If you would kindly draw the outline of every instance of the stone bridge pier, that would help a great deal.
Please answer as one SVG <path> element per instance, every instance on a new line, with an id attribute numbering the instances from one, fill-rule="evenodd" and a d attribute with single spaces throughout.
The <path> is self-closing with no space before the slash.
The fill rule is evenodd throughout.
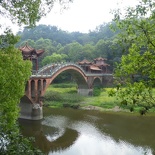
<path id="1" fill-rule="evenodd" d="M 43 105 L 42 99 L 42 95 L 44 89 L 45 91 L 45 83 L 44 79 L 31 79 L 27 82 L 25 90 L 25 95 L 22 97 L 19 105 L 20 109 L 20 118 L 32 120 L 39 120 L 43 118 L 42 103 Z"/>

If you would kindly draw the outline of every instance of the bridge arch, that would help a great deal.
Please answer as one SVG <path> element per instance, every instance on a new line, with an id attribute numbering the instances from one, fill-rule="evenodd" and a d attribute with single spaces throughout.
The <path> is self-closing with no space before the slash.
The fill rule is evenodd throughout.
<path id="1" fill-rule="evenodd" d="M 98 87 L 102 85 L 102 78 L 100 77 L 95 77 L 92 84 L 94 88 L 95 87 Z"/>
<path id="2" fill-rule="evenodd" d="M 79 90 L 84 89 L 89 89 L 89 87 L 87 83 L 87 78 L 84 72 L 79 67 L 72 65 L 67 65 L 69 66 L 64 66 L 58 69 L 51 75 L 46 79 L 46 84 L 45 88 L 42 93 L 42 95 L 44 95 L 46 90 L 51 83 L 52 83 L 55 78 L 63 72 L 67 71 L 71 74 L 78 86 L 78 88 Z"/>

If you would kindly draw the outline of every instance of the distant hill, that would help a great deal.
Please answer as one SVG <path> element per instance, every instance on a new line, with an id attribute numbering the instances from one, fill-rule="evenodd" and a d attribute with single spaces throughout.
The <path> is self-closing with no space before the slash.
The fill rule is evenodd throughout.
<path id="1" fill-rule="evenodd" d="M 115 36 L 116 32 L 115 34 L 112 30 L 110 30 L 109 26 L 111 23 L 105 23 L 97 27 L 95 31 L 90 31 L 89 33 L 73 32 L 69 32 L 59 29 L 55 26 L 39 25 L 33 28 L 24 28 L 24 30 L 17 33 L 17 34 L 21 36 L 21 39 L 19 43 L 17 44 L 19 45 L 23 42 L 29 39 L 36 41 L 41 38 L 45 39 L 49 39 L 53 41 L 54 42 L 59 43 L 64 46 L 65 45 L 73 42 L 77 42 L 83 45 L 89 43 L 96 43 L 101 39 L 109 39 Z"/>

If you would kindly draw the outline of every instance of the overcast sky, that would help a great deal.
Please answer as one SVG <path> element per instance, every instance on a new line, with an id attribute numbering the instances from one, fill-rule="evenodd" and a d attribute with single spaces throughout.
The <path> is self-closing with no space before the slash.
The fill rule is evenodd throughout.
<path id="1" fill-rule="evenodd" d="M 61 7 L 59 5 L 55 5 L 53 9 L 50 11 L 52 12 L 47 15 L 47 17 L 43 17 L 38 24 L 42 24 L 56 26 L 61 29 L 70 32 L 76 31 L 83 32 L 89 32 L 89 30 L 93 30 L 98 26 L 104 23 L 104 22 L 108 22 L 112 21 L 113 15 L 109 12 L 112 10 L 116 8 L 120 8 L 122 9 L 127 6 L 133 6 L 135 5 L 137 0 L 74 0 L 74 2 L 69 4 L 69 9 L 61 11 Z M 13 27 L 13 31 L 16 32 L 20 29 L 15 25 L 11 27 Z M 9 25 L 7 21 L 6 25 Z M 12 24 L 10 23 L 9 23 L 10 26 Z"/>
<path id="2" fill-rule="evenodd" d="M 54 25 L 63 30 L 69 31 L 70 32 L 74 31 L 87 32 L 90 30 L 94 30 L 96 27 L 105 22 L 109 22 L 112 21 L 113 15 L 109 12 L 112 10 L 116 8 L 120 8 L 122 9 L 125 7 L 130 5 L 131 6 L 135 5 L 137 0 L 74 0 L 74 2 L 70 4 L 70 5 L 68 10 L 64 10 L 61 14 L 60 8 L 56 5 L 51 12 L 46 18 L 40 19 L 42 20 L 38 23 L 41 24 Z"/>

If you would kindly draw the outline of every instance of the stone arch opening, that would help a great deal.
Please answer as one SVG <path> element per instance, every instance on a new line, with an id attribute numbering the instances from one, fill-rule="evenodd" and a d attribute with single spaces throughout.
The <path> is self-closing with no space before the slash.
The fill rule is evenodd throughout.
<path id="1" fill-rule="evenodd" d="M 38 96 L 42 95 L 41 94 L 41 80 L 39 78 L 38 82 L 37 86 L 38 84 Z"/>
<path id="2" fill-rule="evenodd" d="M 44 91 L 46 87 L 46 83 L 47 83 L 45 79 L 43 81 L 43 89 Z"/>
<path id="3" fill-rule="evenodd" d="M 102 86 L 102 82 L 100 78 L 96 77 L 93 82 L 93 86 L 94 88 L 97 87 L 101 87 Z"/>
<path id="4" fill-rule="evenodd" d="M 33 79 L 31 82 L 31 98 L 34 99 L 35 97 L 35 81 Z"/>
<path id="5" fill-rule="evenodd" d="M 86 79 L 81 75 L 82 74 L 77 71 L 73 69 L 67 69 L 69 70 L 65 70 L 58 73 L 60 74 L 58 74 L 53 78 L 51 79 L 50 83 L 51 85 L 53 81 L 56 80 L 57 77 L 63 73 L 67 73 L 70 74 L 72 80 L 77 84 L 79 88 L 88 88 L 88 85 Z"/>
<path id="6" fill-rule="evenodd" d="M 74 79 L 78 86 L 77 88 L 77 92 L 80 94 L 84 95 L 88 95 L 89 93 L 89 87 L 87 82 L 87 78 L 84 73 L 81 69 L 75 66 L 69 65 L 71 66 L 65 66 L 59 69 L 52 75 L 50 79 L 47 79 L 47 82 L 46 87 L 42 95 L 44 95 L 45 92 L 47 88 L 53 81 L 58 75 L 64 72 L 67 72 L 71 74 L 73 79 Z"/>

